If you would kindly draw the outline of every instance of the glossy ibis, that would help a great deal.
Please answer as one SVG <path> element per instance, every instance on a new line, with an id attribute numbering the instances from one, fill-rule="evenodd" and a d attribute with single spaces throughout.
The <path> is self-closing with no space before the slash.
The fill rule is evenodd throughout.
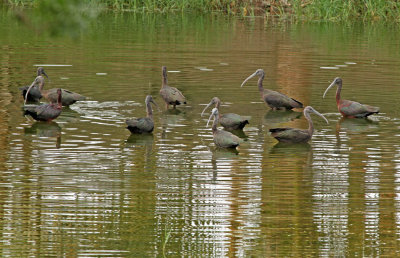
<path id="1" fill-rule="evenodd" d="M 57 92 L 58 98 L 57 104 L 52 103 L 48 104 L 36 105 L 27 105 L 23 106 L 25 115 L 29 115 L 33 117 L 35 120 L 42 121 L 51 121 L 56 118 L 61 114 L 62 110 L 61 97 L 62 99 L 62 90 L 57 88 Z M 27 93 L 28 94 L 29 92 L 29 88 Z"/>
<path id="2" fill-rule="evenodd" d="M 328 86 L 323 95 L 323 99 L 325 96 L 329 89 L 333 87 L 335 85 L 337 85 L 336 97 L 336 101 L 339 112 L 341 113 L 343 117 L 352 118 L 364 118 L 370 115 L 377 113 L 379 113 L 379 107 L 369 106 L 371 105 L 366 105 L 353 101 L 341 99 L 342 79 L 338 77 L 336 78 L 335 78 L 333 82 Z"/>
<path id="3" fill-rule="evenodd" d="M 38 76 L 35 80 L 35 85 L 39 85 L 39 89 L 42 96 L 47 100 L 52 103 L 57 103 L 58 99 L 57 88 L 50 89 L 48 90 L 44 90 L 44 79 L 42 76 Z M 81 95 L 77 93 L 75 93 L 65 89 L 62 89 L 62 98 L 61 102 L 63 106 L 68 106 L 73 104 L 78 101 L 87 99 L 86 98 L 86 97 Z"/>
<path id="4" fill-rule="evenodd" d="M 173 105 L 173 109 L 174 108 L 178 105 L 183 104 L 181 103 L 186 104 L 186 100 L 182 93 L 177 89 L 178 88 L 168 86 L 167 77 L 167 69 L 164 65 L 162 68 L 162 84 L 160 92 L 161 97 L 163 98 L 166 104 L 166 108 L 168 109 L 169 105 Z"/>
<path id="5" fill-rule="evenodd" d="M 143 118 L 138 118 L 128 119 L 126 120 L 127 128 L 128 129 L 129 129 L 131 133 L 150 133 L 152 132 L 154 128 L 153 115 L 151 104 L 152 103 L 158 108 L 157 104 L 153 101 L 153 99 L 151 95 L 147 95 L 145 100 L 147 115 L 147 117 Z"/>
<path id="6" fill-rule="evenodd" d="M 36 80 L 32 83 L 35 84 L 33 88 L 30 91 L 28 95 L 26 94 L 28 89 L 31 86 L 27 86 L 21 87 L 19 88 L 21 92 L 24 99 L 25 100 L 29 102 L 39 102 L 39 101 L 42 97 L 42 95 L 40 91 L 39 86 L 36 82 Z M 37 70 L 37 76 L 41 76 L 43 75 L 47 77 L 49 79 L 48 75 L 45 72 L 43 67 L 39 67 Z"/>
<path id="7" fill-rule="evenodd" d="M 219 121 L 220 123 L 224 128 L 228 130 L 233 130 L 242 129 L 246 126 L 245 125 L 249 123 L 248 120 L 251 118 L 247 116 L 241 116 L 237 114 L 232 113 L 220 114 L 219 112 Z M 204 109 L 201 114 L 201 117 L 206 110 L 206 109 L 215 104 L 215 108 L 219 109 L 221 102 L 219 98 L 218 97 L 214 97 L 211 101 Z"/>
<path id="8" fill-rule="evenodd" d="M 313 134 L 314 130 L 313 122 L 312 121 L 310 115 L 310 113 L 314 113 L 320 116 L 321 117 L 328 123 L 328 121 L 325 117 L 310 106 L 307 106 L 304 110 L 304 115 L 306 119 L 307 119 L 309 124 L 309 128 L 307 129 L 289 128 L 275 128 L 268 130 L 271 132 L 271 136 L 277 139 L 278 141 L 288 143 L 301 143 L 308 142 L 311 138 Z"/>
<path id="9" fill-rule="evenodd" d="M 279 92 L 263 88 L 263 84 L 262 84 L 265 76 L 265 72 L 261 69 L 259 69 L 254 73 L 244 80 L 240 87 L 242 87 L 247 81 L 256 76 L 259 76 L 258 83 L 258 88 L 262 98 L 267 105 L 273 109 L 285 109 L 289 110 L 295 108 L 302 108 L 303 104 L 300 102 L 283 94 Z"/>
<path id="10" fill-rule="evenodd" d="M 241 140 L 240 138 L 229 132 L 222 130 L 217 129 L 217 128 L 219 117 L 218 109 L 217 108 L 213 108 L 210 116 L 207 123 L 207 128 L 209 123 L 209 122 L 214 115 L 214 120 L 212 126 L 213 136 L 214 142 L 218 147 L 225 148 L 235 148 L 240 144 Z"/>

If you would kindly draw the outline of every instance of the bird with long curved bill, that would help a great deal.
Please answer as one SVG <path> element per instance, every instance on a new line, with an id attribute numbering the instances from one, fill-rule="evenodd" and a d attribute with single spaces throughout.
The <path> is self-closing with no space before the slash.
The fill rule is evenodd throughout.
<path id="1" fill-rule="evenodd" d="M 279 92 L 268 89 L 264 89 L 263 85 L 263 81 L 265 76 L 265 73 L 263 69 L 257 69 L 256 72 L 252 74 L 242 82 L 241 87 L 249 80 L 254 77 L 257 76 L 259 77 L 258 82 L 258 88 L 261 95 L 261 97 L 266 104 L 271 108 L 276 110 L 277 109 L 284 109 L 289 110 L 295 108 L 302 108 L 303 104 L 295 99 L 291 98 L 286 95 Z"/>
<path id="2" fill-rule="evenodd" d="M 274 128 L 269 130 L 271 134 L 271 136 L 277 139 L 278 141 L 286 143 L 303 143 L 307 142 L 311 139 L 314 132 L 314 128 L 312 120 L 310 116 L 311 112 L 312 113 L 316 114 L 321 117 L 325 120 L 327 124 L 329 123 L 327 119 L 321 114 L 313 108 L 311 106 L 307 106 L 304 110 L 304 115 L 306 119 L 307 119 L 309 124 L 309 128 L 307 129 L 289 128 Z"/>
<path id="3" fill-rule="evenodd" d="M 39 88 L 39 84 L 35 84 L 33 88 L 30 90 L 29 94 L 26 94 L 30 86 L 28 86 L 20 87 L 19 89 L 25 101 L 30 102 L 39 102 L 42 97 L 42 95 Z M 48 75 L 45 72 L 43 67 L 38 67 L 37 72 L 37 76 L 45 76 L 49 79 Z"/>
<path id="4" fill-rule="evenodd" d="M 246 126 L 244 125 L 249 124 L 250 116 L 241 116 L 237 114 L 233 113 L 227 113 L 223 114 L 219 113 L 219 121 L 220 123 L 225 129 L 230 130 L 241 130 Z M 220 99 L 218 97 L 214 97 L 210 102 L 204 109 L 201 114 L 202 117 L 204 113 L 210 106 L 211 106 L 215 104 L 215 108 L 219 110 L 221 103 Z"/>
<path id="5" fill-rule="evenodd" d="M 212 123 L 213 140 L 217 147 L 226 148 L 235 148 L 240 145 L 242 141 L 240 138 L 233 134 L 229 132 L 222 130 L 218 130 L 217 126 L 219 122 L 219 113 L 217 108 L 213 108 L 210 116 L 207 122 L 206 128 L 207 128 L 212 117 L 214 117 L 213 124 Z"/>
<path id="6" fill-rule="evenodd" d="M 337 107 L 339 111 L 342 115 L 343 117 L 352 118 L 364 118 L 369 116 L 370 115 L 374 114 L 379 113 L 379 107 L 378 107 L 362 104 L 358 102 L 349 100 L 341 99 L 342 81 L 341 77 L 336 77 L 332 83 L 328 86 L 323 95 L 323 99 L 325 96 L 329 89 L 336 85 L 337 85 L 336 97 L 336 101 Z"/>

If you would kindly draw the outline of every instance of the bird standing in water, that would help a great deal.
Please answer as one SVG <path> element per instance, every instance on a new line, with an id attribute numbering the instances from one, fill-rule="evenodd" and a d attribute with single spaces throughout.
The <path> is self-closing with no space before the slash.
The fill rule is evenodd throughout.
<path id="1" fill-rule="evenodd" d="M 379 113 L 379 107 L 369 106 L 371 105 L 366 105 L 353 101 L 341 99 L 342 79 L 338 77 L 336 78 L 335 78 L 333 82 L 328 86 L 323 95 L 323 99 L 325 96 L 329 89 L 333 87 L 335 85 L 337 85 L 336 97 L 336 101 L 339 112 L 341 113 L 343 117 L 352 118 L 364 118 L 370 115 L 377 113 Z"/>
<path id="2" fill-rule="evenodd" d="M 30 86 L 26 86 L 22 87 L 19 88 L 21 92 L 24 99 L 25 100 L 29 102 L 39 102 L 39 101 L 42 97 L 42 95 L 40 91 L 39 87 L 40 86 L 35 84 L 35 85 L 30 91 L 28 95 L 26 93 Z M 49 79 L 48 75 L 45 72 L 43 67 L 38 67 L 37 72 L 37 76 L 41 76 L 43 75 L 47 77 Z"/>
<path id="3" fill-rule="evenodd" d="M 218 147 L 225 148 L 235 148 L 239 145 L 242 140 L 238 137 L 229 132 L 222 130 L 217 129 L 217 128 L 219 117 L 218 109 L 217 108 L 213 108 L 210 116 L 207 123 L 207 128 L 209 123 L 209 122 L 214 115 L 214 120 L 212 125 L 212 129 L 214 142 Z"/>
<path id="4" fill-rule="evenodd" d="M 312 121 L 310 115 L 310 113 L 314 113 L 321 117 L 328 123 L 328 120 L 321 114 L 313 108 L 311 106 L 307 106 L 304 110 L 304 115 L 306 119 L 307 119 L 309 124 L 309 128 L 307 129 L 289 128 L 275 128 L 268 130 L 271 132 L 271 136 L 277 139 L 278 141 L 288 143 L 304 143 L 309 141 L 312 137 L 314 130 L 313 122 Z"/>
<path id="5" fill-rule="evenodd" d="M 154 127 L 153 114 L 151 104 L 152 103 L 158 108 L 157 104 L 153 101 L 153 99 L 151 95 L 147 95 L 145 101 L 146 107 L 147 117 L 143 118 L 135 118 L 126 120 L 127 128 L 132 133 L 150 133 L 153 131 Z"/>
<path id="6" fill-rule="evenodd" d="M 166 104 L 166 108 L 168 109 L 169 105 L 173 105 L 173 109 L 174 108 L 178 105 L 183 104 L 181 103 L 186 104 L 186 100 L 182 93 L 177 89 L 178 88 L 168 86 L 167 77 L 167 69 L 164 65 L 162 68 L 162 84 L 160 92 L 161 97 L 163 98 Z"/>
<path id="7" fill-rule="evenodd" d="M 273 109 L 284 109 L 289 110 L 295 108 L 302 108 L 303 104 L 302 103 L 279 92 L 263 88 L 263 84 L 262 84 L 265 76 L 265 72 L 261 69 L 259 69 L 254 73 L 244 80 L 240 87 L 242 87 L 247 81 L 256 76 L 259 76 L 258 83 L 258 88 L 262 98 L 267 105 Z"/>
<path id="8" fill-rule="evenodd" d="M 220 114 L 219 112 L 219 121 L 220 123 L 225 129 L 230 130 L 241 130 L 244 128 L 246 124 L 249 124 L 248 120 L 251 118 L 247 116 L 241 116 L 237 114 L 232 113 Z M 206 109 L 215 104 L 215 108 L 219 109 L 221 102 L 219 98 L 218 97 L 214 97 L 211 101 L 204 109 L 201 114 L 201 116 L 202 116 Z"/>
<path id="9" fill-rule="evenodd" d="M 29 87 L 32 87 L 38 85 L 40 93 L 45 99 L 52 103 L 57 103 L 58 99 L 57 88 L 50 89 L 48 90 L 44 90 L 44 80 L 43 76 L 37 76 L 35 79 L 34 83 Z M 65 89 L 61 89 L 62 91 L 62 98 L 61 102 L 63 106 L 68 106 L 73 104 L 78 101 L 87 99 L 86 98 L 86 97 L 81 95 L 77 93 L 75 93 Z"/>
<path id="10" fill-rule="evenodd" d="M 62 99 L 62 91 L 61 89 L 57 89 L 58 99 L 57 104 L 52 103 L 48 104 L 36 105 L 26 105 L 22 108 L 24 108 L 24 113 L 25 115 L 29 115 L 35 119 L 35 120 L 42 121 L 51 121 L 56 118 L 61 114 L 62 110 L 61 97 Z M 29 93 L 29 89 L 27 93 L 28 94 Z"/>

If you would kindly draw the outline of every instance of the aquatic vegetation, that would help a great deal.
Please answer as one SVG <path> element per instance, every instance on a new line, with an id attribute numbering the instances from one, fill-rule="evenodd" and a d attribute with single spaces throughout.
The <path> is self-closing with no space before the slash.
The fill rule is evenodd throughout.
<path id="1" fill-rule="evenodd" d="M 147 12 L 159 12 L 194 11 L 205 12 L 218 11 L 230 14 L 238 14 L 244 16 L 264 15 L 282 18 L 291 18 L 297 20 L 308 20 L 345 21 L 351 19 L 395 21 L 400 23 L 400 2 L 396 0 L 356 0 L 352 1 L 332 0 L 294 0 L 290 1 L 284 0 L 238 0 L 234 1 L 230 0 L 101 0 L 67 1 L 63 0 L 51 1 L 46 0 L 42 1 L 36 0 L 7 0 L 4 2 L 14 6 L 27 6 L 44 7 L 45 11 L 47 6 L 60 6 L 68 10 L 68 6 L 75 5 L 79 5 L 79 9 L 82 10 L 84 5 L 91 5 L 90 10 L 107 9 L 122 11 Z"/>

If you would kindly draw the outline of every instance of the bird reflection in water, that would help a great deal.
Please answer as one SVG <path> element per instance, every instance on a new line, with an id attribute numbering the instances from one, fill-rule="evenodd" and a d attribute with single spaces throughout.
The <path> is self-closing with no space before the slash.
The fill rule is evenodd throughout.
<path id="1" fill-rule="evenodd" d="M 34 122 L 30 127 L 24 128 L 24 131 L 25 135 L 35 135 L 39 137 L 55 137 L 56 139 L 56 147 L 59 148 L 61 147 L 61 128 L 57 123 L 53 121 L 49 122 L 37 121 L 39 122 Z"/>
<path id="2" fill-rule="evenodd" d="M 265 123 L 270 125 L 271 124 L 275 124 L 287 122 L 292 121 L 301 117 L 302 113 L 303 112 L 299 112 L 291 110 L 270 110 L 265 114 L 264 119 Z"/>

